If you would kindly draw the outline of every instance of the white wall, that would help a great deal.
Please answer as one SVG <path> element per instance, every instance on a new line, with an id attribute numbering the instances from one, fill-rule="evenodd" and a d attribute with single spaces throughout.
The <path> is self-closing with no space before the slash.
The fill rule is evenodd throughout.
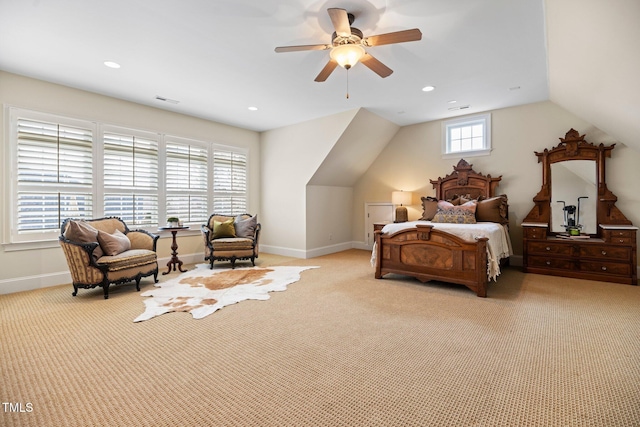
<path id="1" fill-rule="evenodd" d="M 507 194 L 509 199 L 510 231 L 515 253 L 522 255 L 522 232 L 520 224 L 533 206 L 533 198 L 541 188 L 542 180 L 541 168 L 534 153 L 557 145 L 569 129 L 573 128 L 586 135 L 587 141 L 595 143 L 616 143 L 610 137 L 552 102 L 543 102 L 528 105 L 492 111 L 492 142 L 493 150 L 490 156 L 465 158 L 477 172 L 503 177 L 497 192 Z M 354 205 L 352 221 L 352 237 L 355 242 L 364 242 L 364 202 L 390 202 L 391 192 L 398 189 L 414 192 L 413 206 L 409 207 L 409 220 L 419 219 L 421 213 L 420 196 L 434 196 L 435 192 L 429 180 L 450 174 L 458 159 L 441 159 L 441 121 L 434 121 L 402 128 L 354 187 Z M 640 194 L 633 188 L 640 180 L 640 153 L 618 143 L 612 153 L 612 158 L 607 160 L 607 178 L 609 189 L 618 196 L 618 207 L 635 224 L 640 224 Z"/>
<path id="2" fill-rule="evenodd" d="M 245 148 L 249 150 L 249 212 L 260 213 L 260 155 L 259 134 L 255 132 L 104 96 L 0 71 L 0 103 L 3 107 L 12 106 L 60 115 L 146 130 Z M 0 249 L 0 293 L 70 282 L 67 265 L 62 251 L 58 246 L 48 249 L 17 251 L 8 251 L 9 247 L 4 243 Z M 180 257 L 188 261 L 203 261 L 203 243 L 198 231 L 191 236 L 178 237 Z M 7 212 L 7 190 L 9 183 L 3 172 L 0 176 L 0 213 L 3 225 Z M 5 117 L 0 125 L 0 163 L 4 168 L 8 144 Z M 158 244 L 158 256 L 167 259 L 170 255 L 170 240 L 163 235 Z M 7 243 L 6 228 L 2 225 L 0 242 Z"/>
<path id="3" fill-rule="evenodd" d="M 261 250 L 301 258 L 306 258 L 307 184 L 358 111 L 352 110 L 323 118 L 264 132 L 261 138 L 261 172 L 262 214 L 260 221 L 265 224 L 261 232 Z"/>
<path id="4" fill-rule="evenodd" d="M 316 186 L 308 185 L 307 190 L 307 215 L 306 220 L 307 256 L 312 257 L 341 251 L 352 248 L 351 219 L 353 215 L 352 209 L 353 187 Z"/>

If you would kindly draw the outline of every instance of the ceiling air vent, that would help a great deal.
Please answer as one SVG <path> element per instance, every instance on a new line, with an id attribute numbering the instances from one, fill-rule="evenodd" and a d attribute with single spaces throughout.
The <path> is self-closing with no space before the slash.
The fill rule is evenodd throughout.
<path id="1" fill-rule="evenodd" d="M 156 96 L 155 99 L 161 101 L 170 103 L 174 104 L 178 104 L 180 102 L 177 100 L 171 99 L 160 96 Z"/>

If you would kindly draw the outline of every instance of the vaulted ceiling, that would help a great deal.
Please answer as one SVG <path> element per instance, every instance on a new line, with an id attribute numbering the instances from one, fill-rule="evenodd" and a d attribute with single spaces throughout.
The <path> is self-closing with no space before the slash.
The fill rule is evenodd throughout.
<path id="1" fill-rule="evenodd" d="M 146 0 L 63 0 L 0 0 L 0 69 L 143 104 L 258 131 L 281 127 L 355 108 L 364 108 L 400 126 L 550 99 L 620 140 L 633 145 L 638 136 L 640 55 L 640 3 L 636 0 L 587 1 L 581 0 L 311 0 Z M 348 72 L 338 67 L 324 84 L 312 81 L 329 59 L 328 51 L 274 53 L 275 46 L 330 43 L 333 27 L 326 10 L 331 7 L 344 8 L 355 15 L 354 25 L 367 36 L 413 28 L 421 30 L 423 40 L 366 49 L 395 72 L 383 79 L 359 63 Z M 118 62 L 122 68 L 112 69 L 102 64 L 108 60 Z M 420 90 L 429 84 L 436 87 L 431 93 Z"/>

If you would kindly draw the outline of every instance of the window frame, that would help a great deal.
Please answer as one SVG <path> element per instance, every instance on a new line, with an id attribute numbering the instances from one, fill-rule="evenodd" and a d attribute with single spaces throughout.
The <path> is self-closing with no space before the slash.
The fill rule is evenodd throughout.
<path id="1" fill-rule="evenodd" d="M 57 240 L 60 233 L 59 229 L 32 230 L 22 233 L 18 231 L 18 209 L 19 193 L 22 187 L 26 190 L 46 192 L 47 184 L 42 185 L 34 184 L 20 184 L 18 180 L 18 123 L 19 119 L 60 124 L 71 127 L 87 129 L 92 132 L 92 149 L 93 173 L 95 177 L 95 167 L 96 149 L 95 142 L 98 137 L 98 128 L 97 123 L 87 120 L 78 119 L 30 110 L 12 107 L 5 107 L 5 113 L 7 133 L 5 140 L 7 144 L 5 168 L 6 192 L 9 196 L 4 202 L 3 211 L 8 221 L 3 221 L 3 243 L 17 244 L 29 248 L 41 242 L 54 242 L 57 246 Z M 92 207 L 93 216 L 96 211 L 95 199 L 96 183 L 92 177 L 92 183 L 87 188 L 93 196 Z M 71 184 L 57 183 L 56 188 L 72 190 L 80 187 Z"/>
<path id="2" fill-rule="evenodd" d="M 152 138 L 156 140 L 158 152 L 157 160 L 158 164 L 157 188 L 150 192 L 158 199 L 158 211 L 157 224 L 127 224 L 133 229 L 144 229 L 151 232 L 157 232 L 158 227 L 164 226 L 167 216 L 167 194 L 172 193 L 166 189 L 167 158 L 166 143 L 190 144 L 205 148 L 207 152 L 207 190 L 200 194 L 206 194 L 207 218 L 203 221 L 184 221 L 185 225 L 198 225 L 205 222 L 213 211 L 215 194 L 213 190 L 214 170 L 213 150 L 241 154 L 244 158 L 245 189 L 242 194 L 235 193 L 233 197 L 242 197 L 245 209 L 249 206 L 250 170 L 250 151 L 247 147 L 227 145 L 211 141 L 203 141 L 128 127 L 124 127 L 96 121 L 79 119 L 7 105 L 4 107 L 5 129 L 4 166 L 3 181 L 7 196 L 0 204 L 0 211 L 6 219 L 2 224 L 0 241 L 6 251 L 13 251 L 57 247 L 60 229 L 51 229 L 41 233 L 18 233 L 17 227 L 18 205 L 18 163 L 18 119 L 23 119 L 90 129 L 92 134 L 92 173 L 90 191 L 93 199 L 92 208 L 92 218 L 99 218 L 105 216 L 104 196 L 111 189 L 105 189 L 104 164 L 104 132 L 129 135 L 137 135 L 143 138 Z M 38 190 L 45 187 L 37 183 L 33 186 Z"/>
<path id="3" fill-rule="evenodd" d="M 441 126 L 442 138 L 442 158 L 445 159 L 461 157 L 468 157 L 485 156 L 490 155 L 492 150 L 491 141 L 491 113 L 484 113 L 473 115 L 460 117 L 448 120 L 443 120 Z M 472 126 L 480 123 L 483 127 L 483 147 L 479 149 L 464 150 L 458 151 L 451 151 L 451 142 L 449 138 L 451 129 L 458 129 Z"/>

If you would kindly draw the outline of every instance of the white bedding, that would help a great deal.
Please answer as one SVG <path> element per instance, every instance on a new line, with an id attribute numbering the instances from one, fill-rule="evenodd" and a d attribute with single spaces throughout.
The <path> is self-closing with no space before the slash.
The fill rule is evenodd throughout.
<path id="1" fill-rule="evenodd" d="M 418 224 L 428 224 L 439 230 L 455 235 L 467 241 L 473 241 L 478 237 L 486 237 L 489 239 L 487 244 L 488 266 L 487 272 L 489 280 L 495 280 L 500 273 L 499 260 L 510 256 L 512 252 L 511 244 L 507 226 L 500 224 L 489 222 L 480 222 L 472 224 L 435 223 L 428 221 L 411 221 L 400 223 L 391 223 L 384 226 L 381 233 L 394 233 L 409 228 L 413 228 Z M 372 266 L 375 266 L 376 247 L 374 242 L 374 246 L 371 260 Z"/>

